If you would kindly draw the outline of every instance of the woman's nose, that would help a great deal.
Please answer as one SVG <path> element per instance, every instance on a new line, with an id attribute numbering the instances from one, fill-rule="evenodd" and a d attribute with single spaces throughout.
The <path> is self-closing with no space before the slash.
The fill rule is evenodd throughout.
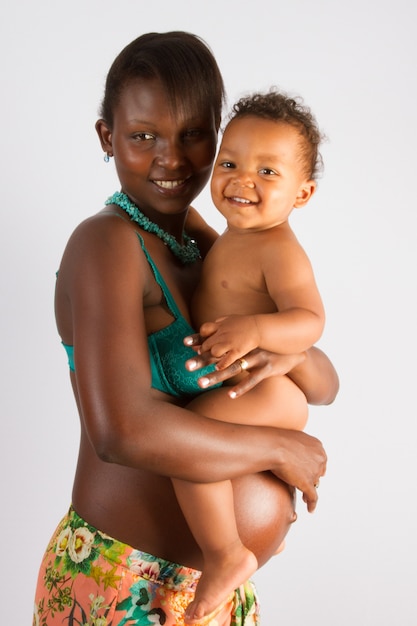
<path id="1" fill-rule="evenodd" d="M 162 166 L 168 169 L 176 169 L 182 164 L 184 160 L 184 156 L 183 151 L 181 147 L 178 142 L 174 141 L 168 141 L 161 145 L 157 159 L 158 165 Z"/>

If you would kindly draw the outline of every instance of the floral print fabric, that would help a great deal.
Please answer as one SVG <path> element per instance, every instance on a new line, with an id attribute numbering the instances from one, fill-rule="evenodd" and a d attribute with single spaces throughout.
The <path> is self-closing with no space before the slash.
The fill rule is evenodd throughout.
<path id="1" fill-rule="evenodd" d="M 133 548 L 106 535 L 87 523 L 71 507 L 55 532 L 44 555 L 39 574 L 34 609 L 33 626 L 124 626 L 184 626 L 184 610 L 192 599 L 200 575 L 199 571 L 164 560 Z M 202 622 L 200 626 L 255 626 L 259 624 L 259 608 L 255 588 L 250 581 L 237 590 L 213 613 Z"/>

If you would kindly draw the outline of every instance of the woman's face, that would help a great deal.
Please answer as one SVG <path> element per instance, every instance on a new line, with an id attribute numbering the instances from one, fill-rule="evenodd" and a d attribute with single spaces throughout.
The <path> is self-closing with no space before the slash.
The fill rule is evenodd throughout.
<path id="1" fill-rule="evenodd" d="M 133 81 L 127 85 L 114 112 L 113 126 L 110 130 L 102 120 L 97 123 L 97 129 L 104 150 L 113 154 L 122 190 L 152 219 L 157 219 L 156 213 L 176 214 L 184 211 L 205 186 L 209 178 L 216 149 L 217 135 L 213 111 L 198 111 L 195 115 L 172 110 L 164 89 L 158 79 Z"/>

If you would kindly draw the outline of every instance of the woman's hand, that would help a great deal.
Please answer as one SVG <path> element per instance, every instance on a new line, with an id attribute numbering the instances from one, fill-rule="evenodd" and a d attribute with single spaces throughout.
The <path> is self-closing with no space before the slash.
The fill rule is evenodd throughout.
<path id="1" fill-rule="evenodd" d="M 216 384 L 231 379 L 246 369 L 246 376 L 235 385 L 230 387 L 229 395 L 233 398 L 241 396 L 252 389 L 261 381 L 272 376 L 288 375 L 291 379 L 304 393 L 309 404 L 316 405 L 327 405 L 332 403 L 336 398 L 339 388 L 339 379 L 336 371 L 328 356 L 318 348 L 314 346 L 301 354 L 284 355 L 270 352 L 264 349 L 256 348 L 224 369 L 214 371 L 199 379 L 199 386 L 207 389 Z M 196 349 L 196 356 L 186 362 L 186 368 L 191 372 L 218 361 L 209 352 L 201 352 L 201 347 L 203 340 L 198 333 L 185 338 L 183 343 Z"/>
<path id="2" fill-rule="evenodd" d="M 232 378 L 246 370 L 246 376 L 235 385 L 230 387 L 229 395 L 233 398 L 241 396 L 253 388 L 261 381 L 272 376 L 282 376 L 301 364 L 306 358 L 306 353 L 291 355 L 281 355 L 256 348 L 224 369 L 214 371 L 199 379 L 199 386 L 207 389 L 216 384 Z M 201 342 L 201 337 L 197 334 L 185 338 L 185 343 L 197 349 L 196 356 L 186 362 L 186 367 L 189 371 L 193 371 L 215 362 L 210 352 L 198 352 Z"/>
<path id="3" fill-rule="evenodd" d="M 322 444 L 318 439 L 301 431 L 286 430 L 280 429 L 280 443 L 279 448 L 280 460 L 279 467 L 271 470 L 275 475 L 288 484 L 300 490 L 303 494 L 303 500 L 306 504 L 309 512 L 313 512 L 317 506 L 319 481 L 326 471 L 327 457 Z"/>

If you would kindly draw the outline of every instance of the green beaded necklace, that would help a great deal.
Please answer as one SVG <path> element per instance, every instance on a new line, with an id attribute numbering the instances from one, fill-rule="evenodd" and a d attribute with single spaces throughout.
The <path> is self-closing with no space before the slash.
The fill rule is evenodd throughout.
<path id="1" fill-rule="evenodd" d="M 183 232 L 184 244 L 179 244 L 175 237 L 162 229 L 141 212 L 139 208 L 133 203 L 125 193 L 121 192 L 116 192 L 106 200 L 105 205 L 116 204 L 121 208 L 130 216 L 131 220 L 138 224 L 144 230 L 154 234 L 164 242 L 174 255 L 184 264 L 193 263 L 201 257 L 196 241 Z"/>

